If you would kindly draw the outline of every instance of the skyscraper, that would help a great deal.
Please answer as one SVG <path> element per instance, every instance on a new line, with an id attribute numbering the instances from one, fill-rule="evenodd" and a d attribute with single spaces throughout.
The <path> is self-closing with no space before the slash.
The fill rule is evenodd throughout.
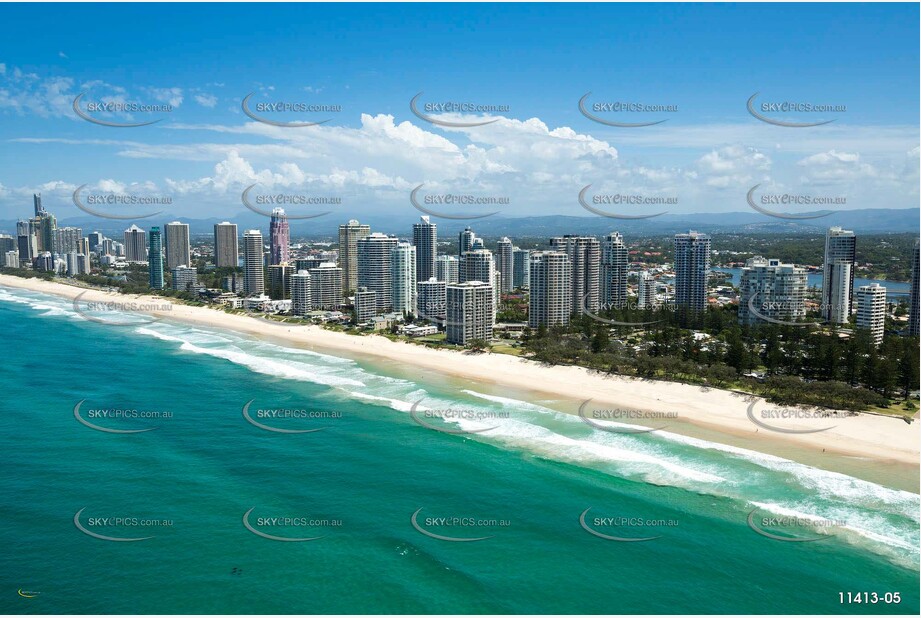
<path id="1" fill-rule="evenodd" d="M 882 342 L 884 333 L 886 310 L 886 288 L 876 283 L 859 287 L 856 294 L 857 300 L 857 307 L 856 324 L 857 328 L 869 330 L 872 343 L 878 347 Z"/>
<path id="2" fill-rule="evenodd" d="M 571 308 L 570 313 L 581 313 L 583 305 L 590 311 L 598 311 L 600 304 L 600 275 L 601 253 L 599 240 L 593 237 L 568 235 L 551 238 L 550 243 L 552 250 L 566 253 L 569 259 L 571 294 Z"/>
<path id="3" fill-rule="evenodd" d="M 392 287 L 392 301 L 393 311 L 406 314 L 416 314 L 416 285 L 417 281 L 416 270 L 418 254 L 418 247 L 405 242 L 401 242 L 391 249 L 390 258 L 390 263 Z"/>
<path id="4" fill-rule="evenodd" d="M 602 245 L 600 293 L 603 302 L 606 308 L 620 308 L 625 306 L 627 302 L 627 286 L 629 259 L 628 251 L 620 232 L 613 232 L 603 238 Z"/>
<path id="5" fill-rule="evenodd" d="M 163 289 L 165 285 L 164 278 L 164 268 L 162 238 L 160 228 L 155 226 L 151 228 L 148 239 L 149 243 L 148 254 L 149 286 L 153 289 Z"/>
<path id="6" fill-rule="evenodd" d="M 46 212 L 42 206 L 41 195 L 40 193 L 36 194 L 33 194 L 34 216 L 38 217 L 42 215 Z"/>
<path id="7" fill-rule="evenodd" d="M 354 297 L 354 304 L 355 320 L 359 325 L 367 322 L 377 314 L 377 307 L 376 292 L 360 286 L 355 292 Z"/>
<path id="8" fill-rule="evenodd" d="M 244 269 L 244 292 L 248 295 L 259 295 L 265 293 L 264 256 L 264 246 L 262 234 L 258 229 L 245 231 L 243 239 Z"/>
<path id="9" fill-rule="evenodd" d="M 686 308 L 692 311 L 701 312 L 707 308 L 707 288 L 710 270 L 710 256 L 711 240 L 709 236 L 692 230 L 687 233 L 676 234 L 674 238 L 675 300 L 676 306 Z"/>
<path id="10" fill-rule="evenodd" d="M 134 224 L 124 232 L 124 238 L 126 254 L 126 258 L 127 262 L 142 263 L 148 262 L 146 231 Z"/>
<path id="11" fill-rule="evenodd" d="M 909 305 L 909 325 L 908 332 L 910 337 L 918 337 L 921 330 L 921 307 L 919 307 L 919 276 L 921 273 L 921 263 L 919 263 L 919 242 L 917 239 L 913 247 L 912 267 L 912 275 Z"/>
<path id="12" fill-rule="evenodd" d="M 64 255 L 71 253 L 79 252 L 82 246 L 83 237 L 81 228 L 75 227 L 62 227 L 56 229 L 54 233 L 55 237 L 54 245 L 57 253 Z M 146 247 L 142 250 L 146 253 Z"/>
<path id="13" fill-rule="evenodd" d="M 529 288 L 530 259 L 530 250 L 526 249 L 521 249 L 516 247 L 513 251 L 513 280 L 512 284 L 513 288 L 518 289 Z"/>
<path id="14" fill-rule="evenodd" d="M 503 237 L 497 243 L 496 259 L 497 257 L 496 270 L 501 273 L 500 286 L 501 293 L 506 294 L 510 292 L 514 287 L 514 249 L 512 241 L 507 237 Z"/>
<path id="15" fill-rule="evenodd" d="M 459 276 L 459 262 L 458 257 L 446 255 L 439 255 L 436 259 L 436 279 L 448 283 L 457 283 Z"/>
<path id="16" fill-rule="evenodd" d="M 474 241 L 476 240 L 476 236 L 472 229 L 469 226 L 459 233 L 459 256 L 462 257 L 464 253 L 473 249 Z"/>
<path id="17" fill-rule="evenodd" d="M 27 264 L 31 264 L 38 254 L 38 242 L 33 233 L 30 232 L 25 234 L 19 234 L 16 238 L 16 246 L 19 251 L 19 261 L 20 265 Z"/>
<path id="18" fill-rule="evenodd" d="M 418 294 L 418 299 L 417 304 L 419 316 L 430 321 L 437 321 L 446 319 L 446 288 L 448 283 L 432 278 L 427 281 L 417 283 Z"/>
<path id="19" fill-rule="evenodd" d="M 292 311 L 293 315 L 303 316 L 307 315 L 312 308 L 311 299 L 311 276 L 309 272 L 305 270 L 300 270 L 291 276 L 291 289 Z"/>
<path id="20" fill-rule="evenodd" d="M 181 265 L 171 270 L 172 278 L 172 290 L 191 292 L 194 287 L 198 285 L 197 278 L 197 269 L 190 267 Z"/>
<path id="21" fill-rule="evenodd" d="M 284 209 L 280 208 L 273 208 L 270 224 L 270 265 L 285 264 L 289 262 L 289 253 L 290 237 L 289 224 Z"/>
<path id="22" fill-rule="evenodd" d="M 390 257 L 390 252 L 399 242 L 397 238 L 379 233 L 373 233 L 357 240 L 357 285 L 375 293 L 378 311 L 389 311 L 392 307 L 392 287 Z"/>
<path id="23" fill-rule="evenodd" d="M 467 281 L 462 283 L 446 285 L 446 341 L 453 344 L 466 345 L 474 340 L 481 340 L 488 341 L 493 338 L 494 316 L 493 286 L 486 282 L 476 281 Z"/>
<path id="24" fill-rule="evenodd" d="M 191 266 L 190 243 L 190 236 L 189 225 L 178 221 L 174 221 L 164 225 L 166 268 L 171 270 L 181 265 Z"/>
<path id="25" fill-rule="evenodd" d="M 572 311 L 572 298 L 571 269 L 568 255 L 560 251 L 531 252 L 529 289 L 530 287 L 528 325 L 532 328 L 537 328 L 542 325 L 568 325 Z"/>
<path id="26" fill-rule="evenodd" d="M 459 268 L 459 282 L 470 281 L 480 281 L 489 283 L 493 285 L 495 281 L 495 266 L 493 253 L 487 249 L 478 249 L 465 252 L 460 259 Z"/>
<path id="27" fill-rule="evenodd" d="M 822 314 L 825 319 L 834 323 L 847 323 L 851 310 L 856 259 L 856 237 L 853 231 L 844 230 L 840 227 L 830 227 L 826 235 L 823 271 L 822 298 Z"/>
<path id="28" fill-rule="evenodd" d="M 95 231 L 88 234 L 89 246 L 89 251 L 97 251 L 98 246 L 102 243 L 104 239 L 104 235 L 99 231 Z"/>
<path id="29" fill-rule="evenodd" d="M 236 224 L 225 221 L 214 225 L 214 252 L 215 266 L 219 268 L 224 267 L 238 267 L 239 252 L 238 229 Z"/>
<path id="30" fill-rule="evenodd" d="M 294 267 L 286 262 L 281 264 L 272 264 L 267 267 L 268 277 L 268 294 L 274 300 L 284 300 L 290 298 L 290 293 L 291 277 L 294 272 Z"/>
<path id="31" fill-rule="evenodd" d="M 759 314 L 765 318 L 783 321 L 796 321 L 806 315 L 805 300 L 807 284 L 807 274 L 805 269 L 789 264 L 783 264 L 777 259 L 766 259 L 760 256 L 756 256 L 747 260 L 741 274 L 738 319 L 741 324 L 753 324 L 766 321 Z M 749 308 L 750 303 L 757 313 L 753 313 Z"/>
<path id="32" fill-rule="evenodd" d="M 657 287 L 657 283 L 649 271 L 642 271 L 639 276 L 637 294 L 638 298 L 637 307 L 640 309 L 654 309 L 657 305 L 657 300 L 656 295 Z"/>
<path id="33" fill-rule="evenodd" d="M 500 280 L 496 272 L 493 253 L 486 248 L 467 250 L 460 259 L 458 281 L 462 283 L 468 281 L 478 281 L 487 283 L 492 286 L 493 290 L 492 300 L 494 304 L 494 311 L 498 306 L 500 292 L 499 288 Z"/>
<path id="34" fill-rule="evenodd" d="M 41 210 L 41 212 L 33 219 L 31 224 L 36 236 L 37 245 L 40 252 L 54 252 L 57 250 L 55 245 L 57 225 L 55 216 L 45 210 Z"/>
<path id="35" fill-rule="evenodd" d="M 341 269 L 331 262 L 326 262 L 309 270 L 310 278 L 310 301 L 312 309 L 337 310 L 342 302 L 342 274 Z"/>
<path id="36" fill-rule="evenodd" d="M 348 224 L 339 226 L 339 246 L 338 253 L 339 265 L 342 270 L 342 291 L 345 296 L 357 290 L 358 266 L 357 243 L 359 239 L 369 236 L 371 232 L 369 225 L 361 225 L 358 221 L 353 219 Z"/>
<path id="37" fill-rule="evenodd" d="M 413 225 L 413 239 L 412 243 L 416 249 L 415 256 L 416 264 L 415 268 L 418 281 L 426 281 L 436 274 L 435 267 L 437 251 L 437 225 L 430 222 L 429 216 L 421 216 L 421 222 Z"/>

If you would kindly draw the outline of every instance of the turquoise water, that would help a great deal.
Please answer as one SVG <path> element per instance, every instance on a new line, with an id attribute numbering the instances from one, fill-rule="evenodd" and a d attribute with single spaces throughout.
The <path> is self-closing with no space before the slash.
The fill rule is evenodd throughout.
<path id="1" fill-rule="evenodd" d="M 540 405 L 440 382 L 391 377 L 372 365 L 187 326 L 162 322 L 118 327 L 82 320 L 66 300 L 0 287 L 3 413 L 0 417 L 0 502 L 3 508 L 0 613 L 919 613 L 919 495 L 744 450 L 662 432 L 628 435 L 600 431 Z M 423 407 L 465 409 L 494 417 L 433 426 L 488 432 L 452 435 L 420 426 L 409 413 L 413 402 Z M 901 592 L 899 605 L 840 605 L 839 592 Z M 96 409 L 171 412 L 171 418 L 93 418 Z M 782 515 L 834 520 L 823 527 L 791 527 L 761 520 Z M 257 412 L 267 409 L 319 410 L 326 418 L 266 418 Z M 820 538 L 811 542 L 786 542 L 758 535 L 746 521 L 754 508 L 763 529 L 783 538 Z M 268 427 L 321 430 L 296 434 L 273 433 L 245 421 L 241 410 L 251 400 L 250 417 Z M 74 407 L 81 400 L 80 417 L 102 428 L 156 430 L 119 435 L 92 429 L 74 419 Z M 655 540 L 639 542 L 610 541 L 583 530 L 578 516 L 590 507 L 586 526 L 605 535 Z M 476 542 L 440 541 L 415 529 L 410 518 L 421 507 L 417 522 L 424 531 L 453 538 L 490 537 Z M 252 508 L 249 522 L 256 531 L 279 537 L 321 539 L 301 542 L 272 541 L 245 528 L 242 517 Z M 150 538 L 132 543 L 101 540 L 78 530 L 73 517 L 82 509 L 78 522 L 89 532 L 115 538 Z M 166 522 L 158 527 L 98 521 L 116 517 Z M 440 517 L 474 518 L 473 526 L 438 526 Z M 640 518 L 645 525 L 610 525 L 594 518 Z M 289 517 L 295 526 L 264 519 Z"/>

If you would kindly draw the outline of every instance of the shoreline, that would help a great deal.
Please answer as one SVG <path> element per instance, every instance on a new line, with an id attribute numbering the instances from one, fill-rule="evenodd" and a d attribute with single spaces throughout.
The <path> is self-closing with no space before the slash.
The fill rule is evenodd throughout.
<path id="1" fill-rule="evenodd" d="M 913 472 L 912 491 L 917 492 L 921 422 L 908 424 L 899 417 L 865 414 L 832 418 L 762 418 L 761 422 L 784 430 L 822 430 L 811 433 L 785 433 L 760 427 L 751 421 L 747 411 L 752 400 L 756 420 L 761 410 L 777 407 L 757 397 L 695 385 L 602 374 L 578 366 L 549 366 L 511 355 L 435 349 L 374 335 L 354 335 L 327 330 L 314 324 L 289 325 L 249 316 L 229 314 L 217 309 L 180 304 L 165 297 L 113 293 L 56 282 L 0 275 L 0 285 L 73 299 L 82 294 L 83 301 L 136 303 L 160 305 L 143 311 L 159 318 L 280 341 L 285 345 L 342 356 L 361 362 L 388 363 L 384 370 L 405 373 L 421 371 L 475 383 L 496 395 L 504 388 L 531 395 L 530 400 L 549 399 L 556 403 L 543 404 L 565 413 L 578 414 L 579 405 L 591 398 L 592 404 L 586 411 L 601 407 L 637 410 L 644 413 L 678 415 L 661 421 L 641 421 L 655 428 L 667 424 L 672 432 L 775 455 L 838 472 L 848 459 L 855 463 L 842 473 L 852 475 L 861 469 L 862 461 L 878 468 L 870 481 Z"/>

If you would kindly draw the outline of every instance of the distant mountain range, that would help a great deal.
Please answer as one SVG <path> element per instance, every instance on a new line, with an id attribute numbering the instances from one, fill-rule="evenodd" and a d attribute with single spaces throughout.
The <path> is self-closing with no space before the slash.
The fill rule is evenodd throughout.
<path id="1" fill-rule="evenodd" d="M 921 209 L 861 209 L 838 212 L 823 218 L 797 221 L 776 219 L 753 212 L 670 214 L 648 219 L 630 220 L 591 216 L 582 217 L 557 215 L 515 218 L 491 217 L 468 221 L 434 218 L 442 234 L 457 233 L 469 225 L 480 237 L 545 237 L 566 234 L 600 235 L 618 230 L 626 235 L 667 235 L 691 229 L 712 234 L 734 233 L 757 234 L 819 234 L 831 226 L 840 226 L 858 233 L 889 233 L 920 232 Z M 190 224 L 192 234 L 211 234 L 215 223 L 227 220 L 237 223 L 241 230 L 256 228 L 267 234 L 269 218 L 245 211 L 231 218 L 194 219 L 164 215 L 135 221 L 115 221 L 88 216 L 59 220 L 57 225 L 81 227 L 85 234 L 98 230 L 111 237 L 118 238 L 133 222 L 146 229 L 177 219 Z M 331 214 L 315 219 L 290 221 L 292 237 L 335 237 L 339 224 L 347 222 L 347 217 Z M 411 225 L 419 220 L 414 214 L 402 213 L 398 215 L 374 215 L 361 218 L 360 222 L 371 225 L 372 230 L 406 237 L 411 234 Z M 0 232 L 15 234 L 16 220 L 0 221 Z"/>

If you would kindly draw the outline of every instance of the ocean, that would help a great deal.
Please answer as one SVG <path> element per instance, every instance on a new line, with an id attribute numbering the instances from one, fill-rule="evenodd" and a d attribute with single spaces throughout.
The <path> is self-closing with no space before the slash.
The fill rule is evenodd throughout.
<path id="1" fill-rule="evenodd" d="M 402 368 L 322 354 L 238 335 L 163 321 L 117 325 L 86 321 L 64 299 L 0 286 L 0 387 L 4 409 L 0 420 L 1 612 L 16 614 L 77 613 L 778 613 L 919 613 L 919 494 L 743 449 L 670 432 L 618 433 L 597 429 L 540 401 L 532 401 Z M 452 410 L 449 420 L 435 418 L 437 410 Z"/>

